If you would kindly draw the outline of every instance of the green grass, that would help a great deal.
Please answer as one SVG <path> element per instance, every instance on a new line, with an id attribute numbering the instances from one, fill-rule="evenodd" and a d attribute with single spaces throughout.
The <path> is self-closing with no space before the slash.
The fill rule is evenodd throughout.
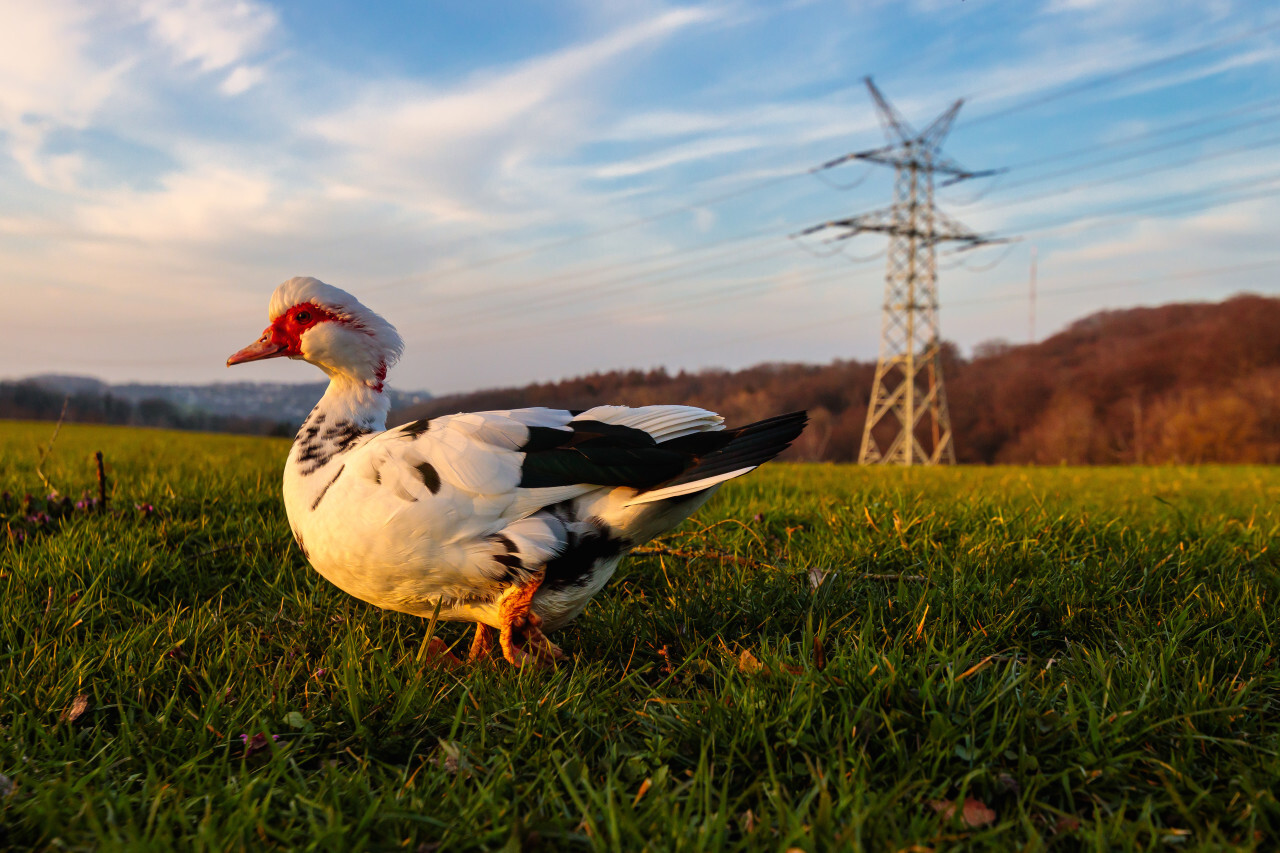
<path id="1" fill-rule="evenodd" d="M 853 467 L 772 465 L 734 484 L 660 547 L 740 557 L 633 557 L 577 623 L 555 637 L 573 658 L 554 672 L 482 667 L 453 673 L 423 665 L 425 621 L 377 610 L 336 590 L 309 569 L 288 535 L 277 482 L 287 444 L 276 440 L 65 426 L 43 471 L 73 498 L 94 486 L 91 452 L 104 450 L 112 486 L 112 514 L 73 513 L 24 545 L 0 540 L 0 774 L 0 840 L 13 847 L 55 849 L 183 848 L 472 849 L 834 850 L 839 849 L 1274 849 L 1280 841 L 1275 785 L 1280 776 L 1280 682 L 1275 649 L 1280 470 L 1261 468 L 867 470 Z M 35 465 L 51 424 L 0 423 L 0 490 L 41 493 Z M 980 800 L 996 817 L 984 826 L 942 817 L 930 801 Z M 248 755 L 240 735 L 279 735 Z M 442 624 L 440 635 L 466 643 L 464 628 Z M 83 714 L 66 719 L 78 696 L 88 697 Z M 809 570 L 830 572 L 815 591 Z"/>

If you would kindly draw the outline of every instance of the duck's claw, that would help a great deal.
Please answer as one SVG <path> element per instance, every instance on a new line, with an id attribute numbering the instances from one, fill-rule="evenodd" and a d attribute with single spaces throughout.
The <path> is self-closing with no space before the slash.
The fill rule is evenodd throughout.
<path id="1" fill-rule="evenodd" d="M 501 622 L 499 641 L 505 659 L 514 666 L 519 666 L 527 661 L 536 666 L 551 666 L 565 657 L 564 653 L 540 631 L 542 619 L 528 608 L 544 576 L 540 574 L 527 585 L 510 587 L 499 600 L 499 615 Z"/>
<path id="2" fill-rule="evenodd" d="M 438 637 L 433 637 L 429 642 L 423 656 L 424 663 L 428 665 L 436 665 L 451 670 L 462 666 L 463 662 L 456 657 L 449 649 L 448 644 Z"/>

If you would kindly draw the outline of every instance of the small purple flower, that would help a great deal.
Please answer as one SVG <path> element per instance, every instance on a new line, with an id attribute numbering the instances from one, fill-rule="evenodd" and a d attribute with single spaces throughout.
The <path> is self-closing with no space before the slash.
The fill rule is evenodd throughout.
<path id="1" fill-rule="evenodd" d="M 327 669 L 322 668 L 317 670 L 313 673 L 313 677 L 317 678 L 322 677 L 327 673 Z"/>
<path id="2" fill-rule="evenodd" d="M 247 734 L 240 734 L 239 736 L 242 742 L 243 749 L 246 756 L 258 751 L 265 749 L 268 743 L 268 735 L 261 732 L 251 736 Z M 270 735 L 271 741 L 275 742 L 279 741 L 279 735 Z"/>
<path id="3" fill-rule="evenodd" d="M 149 503 L 144 503 L 140 504 L 135 504 L 135 508 L 145 516 L 150 516 L 156 512 L 155 507 Z"/>

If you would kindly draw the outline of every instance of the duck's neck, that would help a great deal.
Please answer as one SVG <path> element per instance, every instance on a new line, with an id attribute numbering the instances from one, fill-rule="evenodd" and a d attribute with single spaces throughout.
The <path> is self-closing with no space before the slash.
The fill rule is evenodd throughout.
<path id="1" fill-rule="evenodd" d="M 309 476 L 339 458 L 368 435 L 385 430 L 390 403 L 380 381 L 376 386 L 342 377 L 334 377 L 325 393 L 299 429 L 290 457 L 290 463 L 301 476 Z"/>
<path id="2" fill-rule="evenodd" d="M 382 382 L 371 383 L 354 380 L 345 376 L 334 376 L 324 394 L 312 412 L 312 416 L 323 412 L 328 423 L 343 422 L 353 424 L 365 432 L 379 432 L 385 430 L 390 403 Z"/>

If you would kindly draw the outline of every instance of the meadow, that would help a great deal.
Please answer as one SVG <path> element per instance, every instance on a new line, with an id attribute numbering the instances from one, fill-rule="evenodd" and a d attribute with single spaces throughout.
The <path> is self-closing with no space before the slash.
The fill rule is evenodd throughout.
<path id="1" fill-rule="evenodd" d="M 72 501 L 96 490 L 93 451 L 105 453 L 109 509 L 45 504 L 37 464 L 53 424 L 0 422 L 0 510 L 9 533 L 0 543 L 0 840 L 6 847 L 44 849 L 640 850 L 1275 849 L 1280 843 L 1280 677 L 1275 650 L 1280 471 L 1262 467 L 864 469 L 850 466 L 773 464 L 731 485 L 684 527 L 628 562 L 580 620 L 555 636 L 572 658 L 554 671 L 482 665 L 450 672 L 425 655 L 430 631 L 466 649 L 466 629 L 374 609 L 330 586 L 309 568 L 288 533 L 278 487 L 287 441 L 106 427 L 64 426 L 41 470 Z"/>

